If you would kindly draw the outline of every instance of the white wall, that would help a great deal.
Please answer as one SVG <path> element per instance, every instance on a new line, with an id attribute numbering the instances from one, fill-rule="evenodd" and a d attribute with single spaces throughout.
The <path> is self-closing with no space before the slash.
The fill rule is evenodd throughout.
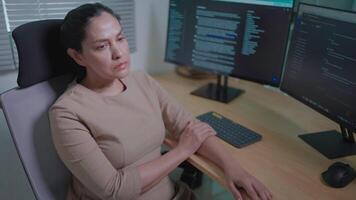
<path id="1" fill-rule="evenodd" d="M 132 60 L 132 69 L 143 69 L 147 71 L 152 74 L 163 73 L 174 69 L 174 65 L 163 62 L 164 58 L 166 39 L 166 35 L 168 19 L 168 12 L 169 0 L 136 0 L 136 30 L 137 48 L 137 52 L 133 53 L 131 58 Z"/>

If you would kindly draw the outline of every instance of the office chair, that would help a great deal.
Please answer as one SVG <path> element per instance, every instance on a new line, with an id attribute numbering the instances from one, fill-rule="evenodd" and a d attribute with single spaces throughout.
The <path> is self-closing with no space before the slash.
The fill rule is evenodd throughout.
<path id="1" fill-rule="evenodd" d="M 32 190 L 36 198 L 42 200 L 62 200 L 66 197 L 68 186 L 71 180 L 71 175 L 58 156 L 52 142 L 47 111 L 49 108 L 59 96 L 65 90 L 68 83 L 73 80 L 74 69 L 76 65 L 67 55 L 65 49 L 61 46 L 59 38 L 60 26 L 63 20 L 44 20 L 25 24 L 16 28 L 12 34 L 18 51 L 19 61 L 18 87 L 10 90 L 0 95 L 0 104 L 3 111 L 14 143 Z"/>

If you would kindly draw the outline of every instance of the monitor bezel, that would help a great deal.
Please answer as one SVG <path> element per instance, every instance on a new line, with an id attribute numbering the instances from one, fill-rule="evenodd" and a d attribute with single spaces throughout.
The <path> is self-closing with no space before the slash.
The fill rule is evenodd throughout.
<path id="1" fill-rule="evenodd" d="M 293 5 L 290 9 L 290 17 L 288 26 L 288 30 L 284 47 L 284 51 L 282 62 L 280 68 L 280 74 L 278 75 L 279 81 L 276 83 L 261 80 L 249 77 L 248 76 L 238 75 L 230 73 L 224 73 L 219 71 L 208 69 L 206 68 L 193 65 L 189 65 L 172 60 L 168 59 L 167 58 L 168 37 L 169 30 L 170 16 L 171 16 L 170 3 L 173 0 L 169 0 L 168 7 L 168 17 L 166 35 L 166 39 L 165 52 L 164 61 L 168 63 L 184 66 L 186 66 L 190 67 L 194 69 L 201 70 L 209 72 L 216 74 L 233 77 L 236 78 L 254 82 L 266 85 L 269 85 L 278 88 L 280 87 L 282 81 L 282 77 L 284 69 L 285 62 L 287 54 L 287 50 L 291 31 L 291 27 L 293 22 L 293 18 L 295 5 L 295 0 L 293 0 Z M 263 5 L 266 6 L 268 5 Z"/>
<path id="2" fill-rule="evenodd" d="M 295 94 L 287 89 L 283 87 L 284 79 L 285 75 L 283 73 L 283 76 L 281 80 L 280 89 L 281 91 L 290 96 L 301 102 L 319 113 L 342 126 L 354 132 L 356 131 L 356 124 L 355 127 L 340 120 L 335 116 L 328 113 L 322 110 L 305 100 L 301 97 Z M 306 3 L 299 3 L 298 5 L 298 9 L 296 15 L 295 22 L 297 19 L 299 14 L 300 8 L 303 5 L 320 8 L 337 11 L 355 14 L 356 15 L 355 11 L 346 10 L 324 6 Z M 289 50 L 288 52 L 284 69 L 284 73 L 286 70 L 287 64 L 289 56 Z M 297 29 L 294 29 L 291 36 L 291 40 L 290 42 L 291 44 L 295 36 L 295 30 Z"/>

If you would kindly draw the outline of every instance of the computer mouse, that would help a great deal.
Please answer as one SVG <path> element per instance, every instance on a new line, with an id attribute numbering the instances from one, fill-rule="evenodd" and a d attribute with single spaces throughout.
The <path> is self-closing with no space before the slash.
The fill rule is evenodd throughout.
<path id="1" fill-rule="evenodd" d="M 347 164 L 340 162 L 336 162 L 331 165 L 327 170 L 322 173 L 322 177 L 326 184 L 332 187 L 336 188 L 340 188 L 344 187 L 348 184 L 353 181 L 353 180 L 356 176 L 356 173 L 354 169 Z"/>

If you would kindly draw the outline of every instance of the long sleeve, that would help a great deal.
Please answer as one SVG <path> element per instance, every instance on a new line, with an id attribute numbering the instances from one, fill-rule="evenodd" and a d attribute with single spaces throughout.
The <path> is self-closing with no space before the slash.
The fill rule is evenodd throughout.
<path id="1" fill-rule="evenodd" d="M 172 133 L 175 138 L 178 138 L 181 133 L 184 129 L 188 121 L 197 120 L 193 115 L 185 110 L 182 105 L 178 103 L 175 99 L 170 96 L 165 89 L 160 86 L 159 83 L 148 75 L 146 75 L 148 78 L 150 85 L 153 89 L 157 96 L 160 106 L 162 112 L 162 116 L 166 129 L 171 133 Z"/>
<path id="2" fill-rule="evenodd" d="M 50 122 L 54 144 L 57 151 L 61 159 L 74 176 L 87 188 L 92 191 L 102 199 L 108 199 L 112 200 L 123 199 L 135 199 L 139 197 L 141 190 L 141 182 L 138 170 L 134 167 L 130 167 L 121 169 L 115 169 L 100 148 L 90 133 L 87 127 L 79 120 L 77 116 L 66 108 L 59 106 L 53 106 L 49 112 Z"/>

